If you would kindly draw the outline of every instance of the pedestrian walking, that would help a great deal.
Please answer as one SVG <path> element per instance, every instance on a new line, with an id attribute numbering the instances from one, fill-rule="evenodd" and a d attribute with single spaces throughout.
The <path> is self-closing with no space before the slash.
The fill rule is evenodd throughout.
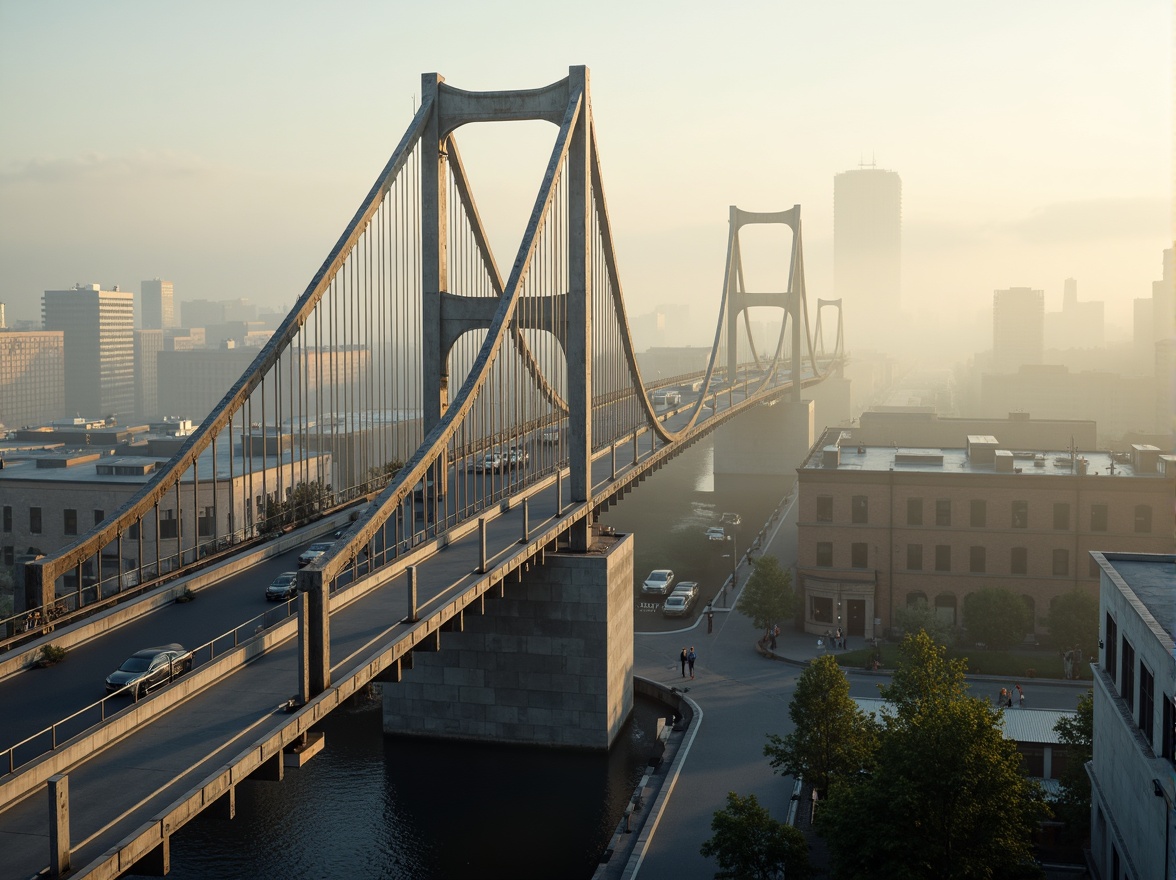
<path id="1" fill-rule="evenodd" d="M 777 639 L 779 635 L 780 631 L 778 624 L 773 626 L 771 633 L 770 649 L 775 650 L 777 646 Z"/>
<path id="2" fill-rule="evenodd" d="M 691 646 L 686 656 L 687 663 L 689 668 L 690 675 L 690 679 L 694 679 L 694 670 L 697 657 L 693 646 Z"/>
<path id="3" fill-rule="evenodd" d="M 1025 696 L 1022 687 L 1018 682 L 1014 685 L 1018 695 L 1018 700 L 1019 708 L 1024 708 L 1025 702 Z"/>
<path id="4" fill-rule="evenodd" d="M 681 676 L 684 679 L 686 675 L 686 667 L 688 659 L 687 648 L 683 647 L 680 654 Z"/>

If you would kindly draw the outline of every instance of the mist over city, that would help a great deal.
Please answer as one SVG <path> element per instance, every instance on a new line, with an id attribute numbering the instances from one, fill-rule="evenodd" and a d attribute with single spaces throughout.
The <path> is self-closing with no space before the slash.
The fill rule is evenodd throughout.
<path id="1" fill-rule="evenodd" d="M 55 876 L 526 878 L 773 876 L 1083 880 L 1176 876 L 1176 206 L 1174 194 L 1174 11 L 1171 2 L 824 3 L 653 4 L 433 3 L 0 3 L 0 877 Z"/>

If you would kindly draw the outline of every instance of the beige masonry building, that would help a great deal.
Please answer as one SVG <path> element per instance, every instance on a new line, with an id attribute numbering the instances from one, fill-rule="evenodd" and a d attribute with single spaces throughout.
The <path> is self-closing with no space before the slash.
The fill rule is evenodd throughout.
<path id="1" fill-rule="evenodd" d="M 957 448 L 859 444 L 854 431 L 827 429 L 799 471 L 797 583 L 803 597 L 805 630 L 819 634 L 840 626 L 852 637 L 883 637 L 894 625 L 894 609 L 925 600 L 946 623 L 960 625 L 966 595 L 992 585 L 1008 588 L 1027 599 L 1034 631 L 1041 631 L 1052 600 L 1075 588 L 1097 593 L 1099 570 L 1089 551 L 1171 552 L 1173 543 L 1172 501 L 1176 490 L 1176 456 L 1162 455 L 1156 447 L 1137 445 L 1129 455 L 1066 450 L 1064 445 L 1031 449 L 1009 445 L 993 434 L 971 434 Z"/>

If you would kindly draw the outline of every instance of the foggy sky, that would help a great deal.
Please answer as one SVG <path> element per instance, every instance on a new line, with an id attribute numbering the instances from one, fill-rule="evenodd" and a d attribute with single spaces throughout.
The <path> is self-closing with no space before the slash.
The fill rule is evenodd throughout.
<path id="1" fill-rule="evenodd" d="M 570 64 L 589 65 L 605 182 L 630 315 L 665 304 L 686 303 L 703 342 L 721 291 L 729 205 L 770 212 L 802 204 L 809 296 L 832 296 L 833 175 L 871 160 L 903 177 L 904 309 L 936 311 L 939 327 L 972 326 L 998 288 L 1025 286 L 1045 290 L 1047 311 L 1060 308 L 1063 278 L 1078 278 L 1080 299 L 1106 299 L 1109 340 L 1128 331 L 1132 297 L 1148 296 L 1172 237 L 1172 3 L 1140 0 L 1127 6 L 1063 0 L 971 6 L 936 2 L 744 3 L 596 4 L 582 17 L 546 3 L 283 3 L 0 2 L 0 296 L 11 319 L 38 318 L 41 291 L 94 282 L 136 290 L 145 277 L 172 279 L 178 300 L 247 297 L 262 305 L 290 304 L 301 294 L 411 120 L 421 72 L 438 71 L 460 89 L 531 88 L 563 78 Z M 516 123 L 458 130 L 457 137 L 501 265 L 509 266 L 554 137 L 553 125 Z M 752 287 L 775 289 L 774 258 L 744 251 Z"/>

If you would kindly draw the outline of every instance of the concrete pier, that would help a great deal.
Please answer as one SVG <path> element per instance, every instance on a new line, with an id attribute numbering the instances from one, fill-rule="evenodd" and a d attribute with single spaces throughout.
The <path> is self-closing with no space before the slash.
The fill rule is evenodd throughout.
<path id="1" fill-rule="evenodd" d="M 414 664 L 399 683 L 382 683 L 385 732 L 429 737 L 602 750 L 610 748 L 633 706 L 633 536 L 594 536 L 591 552 L 547 554 L 544 563 L 523 574 L 520 582 L 507 583 L 503 598 L 486 597 L 485 614 L 465 613 L 461 632 L 443 632 L 437 652 L 414 652 Z"/>

